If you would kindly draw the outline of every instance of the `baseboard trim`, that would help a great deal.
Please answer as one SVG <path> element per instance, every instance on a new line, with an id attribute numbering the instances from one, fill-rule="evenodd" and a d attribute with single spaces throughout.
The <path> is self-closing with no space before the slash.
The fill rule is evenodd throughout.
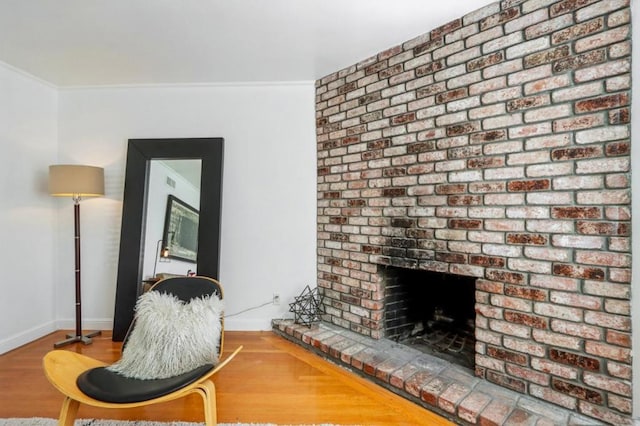
<path id="1" fill-rule="evenodd" d="M 87 331 L 92 330 L 112 330 L 113 326 L 113 318 L 93 319 L 82 319 L 82 326 L 83 330 Z M 75 330 L 75 319 L 59 319 L 55 321 L 56 330 Z"/>
<path id="2" fill-rule="evenodd" d="M 7 339 L 0 340 L 0 354 L 3 354 L 40 338 L 57 330 L 56 325 L 53 321 L 32 328 L 5 338 Z"/>
<path id="3" fill-rule="evenodd" d="M 0 341 L 0 355 L 31 342 L 55 331 L 60 330 L 75 330 L 75 319 L 58 319 L 16 334 Z M 225 329 L 231 331 L 267 331 L 272 329 L 271 319 L 239 319 L 229 318 L 225 320 Z M 104 318 L 102 319 L 83 319 L 82 327 L 84 331 L 99 330 L 112 330 L 113 326 L 113 318 Z"/>

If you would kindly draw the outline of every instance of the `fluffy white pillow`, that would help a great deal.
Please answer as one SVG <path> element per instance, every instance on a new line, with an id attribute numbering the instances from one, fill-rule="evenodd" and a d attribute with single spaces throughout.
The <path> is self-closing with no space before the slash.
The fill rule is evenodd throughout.
<path id="1" fill-rule="evenodd" d="M 218 350 L 221 334 L 221 318 L 223 311 L 223 303 L 216 295 L 193 299 L 187 303 L 181 301 L 175 296 L 155 291 L 149 291 L 141 296 L 136 305 L 135 325 L 129 337 L 120 360 L 107 368 L 126 377 L 141 379 L 160 379 L 175 376 L 189 371 L 208 363 L 218 364 Z"/>

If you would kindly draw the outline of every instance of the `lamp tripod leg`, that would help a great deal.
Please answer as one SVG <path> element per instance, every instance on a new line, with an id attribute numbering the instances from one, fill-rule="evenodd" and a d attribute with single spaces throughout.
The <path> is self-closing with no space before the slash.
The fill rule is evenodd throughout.
<path id="1" fill-rule="evenodd" d="M 101 331 L 94 331 L 87 334 L 81 335 L 76 336 L 75 334 L 67 334 L 67 339 L 75 338 L 79 338 L 82 342 L 86 344 L 90 344 L 91 342 L 91 338 L 101 335 Z"/>
<path id="2" fill-rule="evenodd" d="M 89 333 L 85 335 L 79 335 L 77 336 L 73 334 L 67 334 L 67 339 L 54 343 L 54 348 L 59 348 L 70 344 L 77 343 L 83 343 L 84 345 L 88 345 L 92 343 L 92 338 L 101 335 L 101 331 L 95 331 Z"/>

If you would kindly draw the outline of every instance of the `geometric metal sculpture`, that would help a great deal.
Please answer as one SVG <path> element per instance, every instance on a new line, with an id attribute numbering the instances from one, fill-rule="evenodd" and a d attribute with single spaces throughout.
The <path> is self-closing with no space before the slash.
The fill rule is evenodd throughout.
<path id="1" fill-rule="evenodd" d="M 324 307 L 322 302 L 324 298 L 318 293 L 318 289 L 316 286 L 312 291 L 308 285 L 307 285 L 301 294 L 294 298 L 294 302 L 289 304 L 290 308 L 290 312 L 294 313 L 294 322 L 298 324 L 303 324 L 310 328 L 313 323 L 321 321 L 321 315 L 325 313 Z"/>

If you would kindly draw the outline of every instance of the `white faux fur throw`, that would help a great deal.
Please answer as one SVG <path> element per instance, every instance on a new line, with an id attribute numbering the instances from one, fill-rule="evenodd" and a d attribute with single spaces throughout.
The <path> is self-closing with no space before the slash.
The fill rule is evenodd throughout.
<path id="1" fill-rule="evenodd" d="M 187 303 L 181 301 L 175 296 L 155 291 L 149 291 L 141 296 L 136 305 L 135 324 L 124 349 L 121 359 L 107 368 L 124 376 L 140 379 L 158 379 L 171 377 L 187 372 L 205 364 L 218 364 L 218 350 L 221 334 L 221 318 L 223 311 L 223 303 L 216 295 L 193 299 Z"/>

